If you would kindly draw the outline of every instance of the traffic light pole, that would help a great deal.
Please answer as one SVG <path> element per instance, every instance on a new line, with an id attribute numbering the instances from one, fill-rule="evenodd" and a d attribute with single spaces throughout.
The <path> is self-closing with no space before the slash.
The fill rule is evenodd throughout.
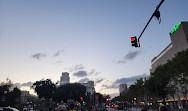
<path id="1" fill-rule="evenodd" d="M 158 10 L 162 4 L 165 0 L 162 0 L 156 8 L 156 9 L 150 18 L 143 30 L 140 35 L 138 39 L 138 47 L 140 47 L 140 41 L 139 40 L 147 27 L 152 19 L 156 11 L 158 11 Z"/>

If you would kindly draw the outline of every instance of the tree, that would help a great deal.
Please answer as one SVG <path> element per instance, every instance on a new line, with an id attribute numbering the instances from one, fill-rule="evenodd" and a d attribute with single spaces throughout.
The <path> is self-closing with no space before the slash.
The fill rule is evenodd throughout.
<path id="1" fill-rule="evenodd" d="M 175 57 L 170 60 L 165 64 L 158 66 L 154 72 L 150 74 L 152 75 L 151 76 L 146 82 L 146 86 L 149 91 L 153 94 L 158 97 L 162 97 L 164 99 L 170 94 L 173 98 L 174 96 L 174 94 L 178 91 L 182 93 L 186 99 L 187 102 L 187 98 L 186 98 L 188 91 L 188 49 L 185 51 L 184 51 L 177 53 Z"/>
<path id="2" fill-rule="evenodd" d="M 54 96 L 53 95 L 54 100 L 60 101 L 59 102 L 63 100 L 65 103 L 67 100 L 68 99 L 73 99 L 79 101 L 80 101 L 80 97 L 83 97 L 83 100 L 87 99 L 86 98 L 86 87 L 78 83 L 67 83 L 69 84 L 62 85 L 56 89 Z"/>
<path id="3" fill-rule="evenodd" d="M 40 99 L 44 97 L 45 99 L 49 99 L 52 98 L 53 94 L 54 94 L 56 89 L 56 85 L 49 79 L 45 79 L 47 80 L 43 80 L 37 81 L 30 87 L 34 89 L 37 94 L 39 98 Z"/>
<path id="4" fill-rule="evenodd" d="M 135 83 L 136 84 L 131 85 L 128 90 L 129 91 L 126 91 L 122 92 L 122 93 L 119 98 L 121 98 L 119 99 L 124 101 L 127 100 L 132 101 L 134 97 L 135 98 L 136 97 L 138 99 L 142 99 L 143 98 L 145 93 L 144 84 L 143 78 L 138 79 Z"/>
<path id="5" fill-rule="evenodd" d="M 174 98 L 174 96 L 177 92 L 181 92 L 186 100 L 187 103 L 188 87 L 188 49 L 185 51 L 184 51 L 177 53 L 175 57 L 170 60 L 168 60 L 166 64 L 160 65 L 155 69 L 156 70 L 149 75 L 151 76 L 144 80 L 146 81 L 138 80 L 137 81 L 137 82 L 129 87 L 128 91 L 124 93 L 120 96 L 115 98 L 116 99 L 125 98 L 130 101 L 133 97 L 142 97 L 143 90 L 144 91 L 148 93 L 144 96 L 153 96 L 157 98 L 161 98 L 161 99 L 165 100 L 166 97 L 170 95 L 171 96 Z"/>
<path id="6" fill-rule="evenodd" d="M 178 89 L 183 95 L 186 100 L 187 103 L 188 86 L 188 49 L 185 51 L 184 51 L 177 53 L 175 57 L 172 59 L 173 69 L 172 71 L 173 75 L 173 80 L 177 82 L 176 83 L 178 84 Z"/>
<path id="7" fill-rule="evenodd" d="M 20 88 L 19 90 L 17 87 L 13 87 L 13 86 L 10 80 L 9 79 L 7 83 L 1 83 L 0 86 L 0 100 L 1 98 L 0 106 L 14 106 L 18 103 L 19 103 L 20 98 L 21 94 Z"/>

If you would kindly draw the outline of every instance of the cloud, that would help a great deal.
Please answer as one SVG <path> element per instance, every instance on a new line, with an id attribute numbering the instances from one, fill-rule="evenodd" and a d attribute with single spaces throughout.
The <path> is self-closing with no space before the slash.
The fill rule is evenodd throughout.
<path id="1" fill-rule="evenodd" d="M 79 64 L 75 66 L 74 69 L 75 70 L 79 70 L 84 69 L 84 66 L 81 64 Z"/>
<path id="2" fill-rule="evenodd" d="M 97 84 L 97 83 L 101 83 L 104 79 L 98 79 L 94 82 Z"/>
<path id="3" fill-rule="evenodd" d="M 146 74 L 140 74 L 142 75 L 131 76 L 133 77 L 123 78 L 118 79 L 113 83 L 117 84 L 128 83 L 133 83 L 137 80 L 141 78 L 144 78 L 150 76 Z"/>
<path id="4" fill-rule="evenodd" d="M 104 87 L 106 89 L 115 89 L 119 88 L 119 85 L 117 84 L 112 84 L 110 85 L 102 85 L 102 87 Z"/>
<path id="5" fill-rule="evenodd" d="M 53 57 L 57 57 L 60 56 L 63 51 L 59 50 L 53 55 Z"/>
<path id="6" fill-rule="evenodd" d="M 46 57 L 46 54 L 42 53 L 37 53 L 35 54 L 34 54 L 30 57 L 37 59 L 38 60 L 42 58 Z"/>
<path id="7" fill-rule="evenodd" d="M 77 71 L 79 72 L 75 72 L 73 75 L 78 77 L 82 77 L 87 76 L 87 72 L 85 71 Z"/>
<path id="8" fill-rule="evenodd" d="M 85 69 L 83 68 L 85 67 L 81 64 L 76 65 L 73 67 L 68 69 L 71 70 L 69 72 L 77 71 Z"/>
<path id="9" fill-rule="evenodd" d="M 54 63 L 60 64 L 64 62 L 60 60 L 58 61 L 57 61 Z"/>
<path id="10" fill-rule="evenodd" d="M 13 86 L 16 87 L 21 87 L 21 84 L 19 83 L 14 83 Z"/>
<path id="11" fill-rule="evenodd" d="M 138 51 L 133 51 L 135 52 L 130 51 L 124 58 L 128 60 L 132 60 L 133 59 L 139 54 L 140 54 L 141 51 L 140 50 Z"/>
<path id="12" fill-rule="evenodd" d="M 98 76 L 96 75 L 101 74 L 101 72 L 98 72 L 94 69 L 93 69 L 88 73 L 91 77 L 91 75 Z"/>
<path id="13" fill-rule="evenodd" d="M 33 85 L 33 82 L 28 82 L 26 83 L 22 83 L 21 86 L 28 86 L 29 87 Z"/>
<path id="14" fill-rule="evenodd" d="M 85 78 L 80 80 L 79 79 L 78 83 L 84 83 L 90 80 L 88 79 L 90 78 Z"/>
<path id="15" fill-rule="evenodd" d="M 108 84 L 104 84 L 101 86 L 104 87 L 106 89 L 115 89 L 119 88 L 119 84 L 121 84 L 126 83 L 129 87 L 131 84 L 135 84 L 133 83 L 137 81 L 135 80 L 139 80 L 138 79 L 147 77 L 150 75 L 144 74 L 140 74 L 142 75 L 138 75 L 126 78 L 122 78 L 118 79 L 115 81 L 110 83 L 108 82 Z M 107 83 L 107 81 L 105 82 L 106 83 Z"/>
<path id="16" fill-rule="evenodd" d="M 140 54 L 141 50 L 137 51 L 131 51 L 126 55 L 122 58 L 124 59 L 118 61 L 118 63 L 126 63 L 127 60 L 132 60 L 137 56 Z"/>
<path id="17" fill-rule="evenodd" d="M 33 85 L 33 82 L 29 81 L 31 82 L 21 83 L 14 83 L 13 85 L 16 87 L 29 87 Z"/>
<path id="18" fill-rule="evenodd" d="M 124 60 L 119 60 L 118 63 L 126 63 L 126 61 Z"/>

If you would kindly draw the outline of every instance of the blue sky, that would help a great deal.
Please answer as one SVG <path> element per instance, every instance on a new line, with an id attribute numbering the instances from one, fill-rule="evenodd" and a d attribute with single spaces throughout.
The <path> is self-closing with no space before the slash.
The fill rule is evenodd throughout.
<path id="1" fill-rule="evenodd" d="M 25 0 L 0 0 L 0 56 L 1 60 L 0 65 L 0 72 L 1 76 L 0 81 L 5 81 L 8 76 L 14 83 L 24 84 L 34 82 L 43 78 L 50 78 L 55 82 L 59 80 L 62 72 L 70 72 L 71 82 L 75 82 L 87 80 L 93 80 L 98 83 L 95 85 L 96 91 L 100 91 L 104 94 L 117 94 L 118 92 L 117 84 L 125 82 L 129 84 L 133 83 L 136 78 L 148 76 L 151 65 L 151 59 L 156 56 L 171 42 L 170 39 L 169 33 L 178 22 L 188 20 L 187 9 L 188 0 L 165 0 L 160 9 L 162 21 L 160 25 L 154 17 L 141 38 L 141 47 L 137 48 L 131 47 L 130 38 L 132 36 L 139 36 L 144 27 L 154 11 L 160 0 L 78 0 Z M 77 74 L 82 72 L 83 76 L 76 76 Z"/>

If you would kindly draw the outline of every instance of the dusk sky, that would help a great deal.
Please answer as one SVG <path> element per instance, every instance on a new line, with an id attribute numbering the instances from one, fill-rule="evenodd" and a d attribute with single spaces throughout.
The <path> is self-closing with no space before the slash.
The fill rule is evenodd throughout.
<path id="1" fill-rule="evenodd" d="M 140 40 L 141 44 L 141 48 L 135 48 L 131 46 L 130 36 L 134 36 L 138 37 L 157 6 L 161 0 L 0 0 L 0 77 L 0 82 L 5 82 L 8 76 L 14 84 L 18 84 L 22 89 L 29 90 L 29 85 L 38 80 L 50 78 L 54 82 L 59 81 L 62 72 L 70 72 L 70 82 L 85 82 L 88 80 L 92 80 L 96 83 L 95 89 L 103 94 L 118 95 L 119 91 L 118 85 L 121 83 L 126 83 L 130 85 L 134 83 L 136 79 L 143 77 L 149 76 L 150 72 L 152 58 L 156 56 L 171 42 L 169 34 L 172 29 L 181 21 L 188 21 L 188 0 L 165 0 L 160 8 L 161 16 L 161 22 L 160 25 L 156 18 L 153 18 Z"/>

